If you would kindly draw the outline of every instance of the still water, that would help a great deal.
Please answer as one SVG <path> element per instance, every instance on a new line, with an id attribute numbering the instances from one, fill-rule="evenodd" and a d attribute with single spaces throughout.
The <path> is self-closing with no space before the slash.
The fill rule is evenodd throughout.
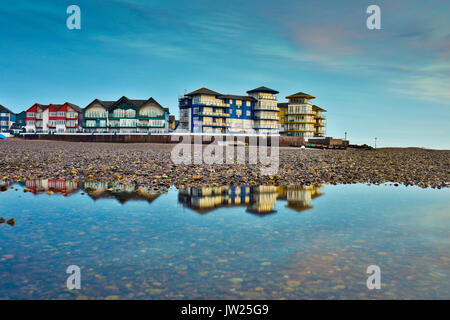
<path id="1" fill-rule="evenodd" d="M 7 220 L 14 218 L 16 224 L 0 223 L 0 299 L 411 299 L 450 299 L 450 227 L 449 190 L 422 189 L 417 187 L 351 185 L 303 187 L 299 186 L 219 187 L 172 189 L 163 194 L 148 189 L 131 186 L 96 182 L 77 183 L 58 180 L 30 180 L 25 183 L 11 184 L 0 182 L 0 216 Z M 66 269 L 70 264 L 81 267 L 81 290 L 68 290 Z M 366 271 L 371 264 L 381 268 L 381 289 L 369 290 L 365 284 L 369 275 Z"/>

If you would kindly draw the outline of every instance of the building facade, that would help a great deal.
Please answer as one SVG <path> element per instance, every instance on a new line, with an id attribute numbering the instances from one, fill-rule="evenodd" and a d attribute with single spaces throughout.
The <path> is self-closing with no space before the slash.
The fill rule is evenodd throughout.
<path id="1" fill-rule="evenodd" d="M 26 132 L 45 133 L 75 133 L 81 131 L 82 115 L 82 109 L 78 106 L 67 102 L 63 104 L 53 104 L 47 105 L 35 104 L 26 111 Z"/>
<path id="2" fill-rule="evenodd" d="M 277 91 L 265 87 L 262 87 L 247 91 L 247 96 L 223 94 L 206 88 L 202 88 L 185 95 L 179 99 L 180 119 L 179 130 L 194 133 L 246 133 L 269 134 L 278 134 L 278 110 L 276 97 Z"/>
<path id="3" fill-rule="evenodd" d="M 11 126 L 15 123 L 15 119 L 16 115 L 12 111 L 5 107 L 1 105 L 0 106 L 0 132 L 5 132 L 10 130 Z"/>
<path id="4" fill-rule="evenodd" d="M 287 103 L 283 103 L 277 104 L 280 110 L 279 114 L 279 124 L 283 134 L 290 136 L 299 136 L 307 138 L 317 137 L 321 137 L 325 136 L 326 119 L 323 113 L 327 111 L 312 104 L 310 100 L 315 99 L 315 97 L 311 95 L 301 92 L 285 97 L 290 101 Z"/>
<path id="5" fill-rule="evenodd" d="M 325 137 L 326 135 L 326 118 L 324 114 L 323 113 L 328 111 L 315 105 L 313 105 L 314 117 L 314 129 L 315 127 L 314 137 Z"/>
<path id="6" fill-rule="evenodd" d="M 26 127 L 26 111 L 19 112 L 21 113 L 16 114 L 16 123 L 18 128 L 21 129 Z"/>
<path id="7" fill-rule="evenodd" d="M 125 133 L 167 133 L 169 130 L 169 112 L 168 108 L 163 108 L 157 101 L 152 98 L 145 100 L 132 100 L 124 96 L 116 101 L 104 101 L 96 99 L 83 109 L 83 130 L 86 132 L 102 132 Z"/>

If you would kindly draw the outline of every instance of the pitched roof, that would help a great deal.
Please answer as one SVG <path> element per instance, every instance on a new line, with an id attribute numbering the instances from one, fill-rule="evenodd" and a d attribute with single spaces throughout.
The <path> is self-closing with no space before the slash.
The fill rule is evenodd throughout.
<path id="1" fill-rule="evenodd" d="M 287 99 L 294 98 L 301 98 L 314 99 L 317 97 L 307 94 L 308 93 L 298 92 L 296 93 L 286 97 Z"/>
<path id="2" fill-rule="evenodd" d="M 313 105 L 313 110 L 315 111 L 319 111 L 326 112 L 328 111 L 324 109 L 317 106 L 318 105 Z"/>
<path id="3" fill-rule="evenodd" d="M 65 103 L 68 105 L 79 112 L 83 111 L 82 110 L 79 106 L 68 102 Z"/>
<path id="4" fill-rule="evenodd" d="M 248 93 L 256 93 L 260 92 L 265 93 L 278 94 L 279 92 L 275 90 L 262 86 L 248 91 L 246 92 Z"/>
<path id="5" fill-rule="evenodd" d="M 129 104 L 135 108 L 139 108 L 145 104 L 149 102 L 155 103 L 157 105 L 163 109 L 167 112 L 170 113 L 168 108 L 165 108 L 160 105 L 154 98 L 150 97 L 149 99 L 145 100 L 128 99 L 126 96 L 122 96 L 121 98 L 115 101 L 104 101 L 97 99 L 94 100 L 84 108 L 82 109 L 86 109 L 89 107 L 94 103 L 97 102 L 104 106 L 106 110 L 107 109 L 111 109 L 117 105 L 120 101 L 124 100 L 128 102 Z"/>
<path id="6" fill-rule="evenodd" d="M 0 112 L 5 112 L 5 111 L 9 113 L 14 113 L 12 111 L 2 105 L 0 105 Z"/>
<path id="7" fill-rule="evenodd" d="M 221 95 L 220 93 L 213 91 L 207 88 L 204 87 L 187 94 L 185 94 L 185 96 L 202 95 L 211 95 L 216 96 Z"/>
<path id="8" fill-rule="evenodd" d="M 217 96 L 217 98 L 222 99 L 230 99 L 243 100 L 252 101 L 256 101 L 256 99 L 250 96 L 232 95 L 226 94 L 221 95 Z"/>
<path id="9" fill-rule="evenodd" d="M 282 107 L 287 107 L 288 105 L 288 103 L 286 102 L 284 103 L 277 103 L 277 106 Z"/>

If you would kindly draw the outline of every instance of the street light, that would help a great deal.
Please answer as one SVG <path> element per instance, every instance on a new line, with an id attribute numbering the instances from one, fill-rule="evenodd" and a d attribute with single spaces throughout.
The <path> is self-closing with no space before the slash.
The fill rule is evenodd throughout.
<path id="1" fill-rule="evenodd" d="M 377 141 L 377 137 L 374 138 L 375 142 L 375 150 L 377 147 L 376 145 Z"/>
<path id="2" fill-rule="evenodd" d="M 345 132 L 345 137 L 344 139 L 346 142 L 347 138 L 347 132 Z"/>

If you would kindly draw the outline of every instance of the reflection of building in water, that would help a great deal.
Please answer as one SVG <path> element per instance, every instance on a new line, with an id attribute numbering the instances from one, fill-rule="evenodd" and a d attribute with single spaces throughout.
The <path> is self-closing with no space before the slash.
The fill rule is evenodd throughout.
<path id="1" fill-rule="evenodd" d="M 262 215 L 277 212 L 274 210 L 277 200 L 287 200 L 287 207 L 297 211 L 314 208 L 309 203 L 311 199 L 321 195 L 321 186 L 293 186 L 260 186 L 256 187 L 246 186 L 224 186 L 220 187 L 186 188 L 179 190 L 179 202 L 199 213 L 207 213 L 221 207 L 240 206 L 246 206 L 248 212 Z"/>
<path id="2" fill-rule="evenodd" d="M 145 200 L 150 203 L 158 197 L 159 197 L 160 193 L 151 189 L 140 187 L 134 185 L 130 185 L 117 183 L 111 183 L 94 181 L 91 181 L 83 183 L 83 189 L 89 196 L 95 200 L 102 198 L 113 198 L 117 199 L 120 203 L 124 203 L 130 200 Z"/>
<path id="3" fill-rule="evenodd" d="M 278 195 L 280 199 L 284 199 L 288 201 L 287 207 L 297 211 L 301 211 L 314 208 L 309 204 L 311 199 L 315 198 L 323 194 L 321 192 L 322 186 L 319 185 L 315 186 L 303 186 L 289 185 L 287 186 L 279 187 L 279 193 Z"/>
<path id="4" fill-rule="evenodd" d="M 275 212 L 273 209 L 276 201 L 276 195 L 277 189 L 273 186 L 263 186 L 259 187 L 243 186 L 223 186 L 221 187 L 187 188 L 179 189 L 179 202 L 199 213 L 206 213 L 221 207 L 238 206 L 246 206 L 248 211 L 252 213 L 265 214 Z"/>
<path id="5" fill-rule="evenodd" d="M 4 192 L 8 190 L 9 184 L 9 182 L 8 181 L 0 180 L 0 192 Z"/>
<path id="6" fill-rule="evenodd" d="M 43 193 L 44 192 L 51 191 L 63 194 L 64 195 L 70 195 L 77 191 L 81 188 L 81 183 L 79 182 L 65 180 L 59 179 L 35 179 L 33 180 L 26 180 L 26 188 L 31 190 L 33 194 Z"/>
<path id="7" fill-rule="evenodd" d="M 247 211 L 254 213 L 261 214 L 266 214 L 276 212 L 274 209 L 276 203 L 277 197 L 277 187 L 273 186 L 259 186 L 257 187 L 253 187 L 253 192 L 252 203 L 247 207 Z"/>

